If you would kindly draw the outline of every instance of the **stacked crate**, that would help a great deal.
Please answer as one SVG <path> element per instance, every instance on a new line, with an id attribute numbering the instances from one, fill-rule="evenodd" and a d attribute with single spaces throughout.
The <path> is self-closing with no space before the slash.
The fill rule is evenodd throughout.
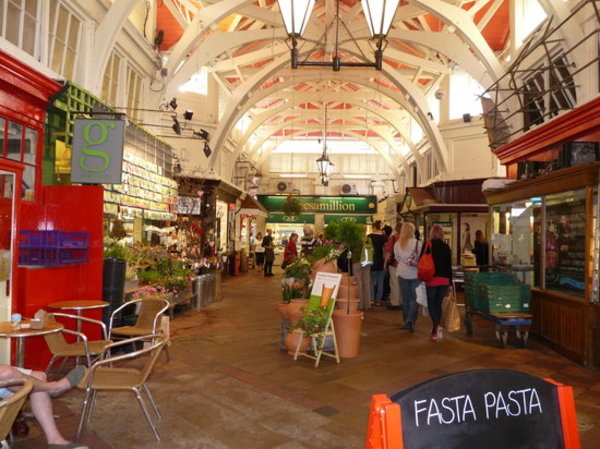
<path id="1" fill-rule="evenodd" d="M 529 285 L 518 282 L 513 275 L 507 273 L 495 272 L 487 273 L 465 273 L 465 297 L 467 306 L 477 310 L 493 313 L 528 312 L 531 295 L 531 290 Z"/>
<path id="2" fill-rule="evenodd" d="M 85 232 L 55 231 L 25 230 L 20 232 L 19 251 L 19 265 L 50 266 L 60 266 L 85 263 L 88 261 L 89 251 L 89 233 Z"/>

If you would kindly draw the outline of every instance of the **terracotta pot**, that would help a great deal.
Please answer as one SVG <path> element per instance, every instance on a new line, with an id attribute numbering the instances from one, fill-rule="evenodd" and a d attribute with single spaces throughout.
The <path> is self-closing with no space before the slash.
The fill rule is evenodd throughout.
<path id="1" fill-rule="evenodd" d="M 333 310 L 333 317 L 338 348 L 339 356 L 342 358 L 353 358 L 358 356 L 360 347 L 360 337 L 362 325 L 363 313 L 359 312 L 348 314 L 344 311 L 340 310 Z"/>
<path id="2" fill-rule="evenodd" d="M 304 353 L 308 350 L 310 343 L 310 337 L 304 337 L 301 333 L 297 332 L 289 332 L 286 337 L 284 341 L 286 347 L 288 351 L 288 353 L 293 354 L 295 353 L 297 346 L 299 338 L 302 340 L 300 344 L 300 352 Z"/>
<path id="3" fill-rule="evenodd" d="M 346 298 L 341 299 L 337 298 L 335 306 L 335 310 L 339 310 L 344 313 L 348 313 L 352 314 L 358 312 L 358 307 L 360 303 L 360 299 L 344 299 Z"/>
<path id="4" fill-rule="evenodd" d="M 287 320 L 288 318 L 288 308 L 289 304 L 287 303 L 277 303 L 276 305 L 277 309 L 281 315 L 283 319 Z"/>
<path id="5" fill-rule="evenodd" d="M 316 276 L 316 272 L 322 272 L 337 273 L 337 265 L 336 261 L 331 261 L 325 262 L 325 258 L 321 258 L 312 265 L 312 271 L 310 277 L 313 280 Z"/>
<path id="6" fill-rule="evenodd" d="M 288 305 L 287 312 L 287 317 L 292 325 L 297 323 L 303 316 L 306 309 L 308 305 L 308 299 L 292 299 Z"/>
<path id="7" fill-rule="evenodd" d="M 353 299 L 358 297 L 358 283 L 354 277 L 350 277 L 349 279 L 347 275 L 342 278 L 338 292 L 337 298 L 340 299 L 351 298 Z"/>

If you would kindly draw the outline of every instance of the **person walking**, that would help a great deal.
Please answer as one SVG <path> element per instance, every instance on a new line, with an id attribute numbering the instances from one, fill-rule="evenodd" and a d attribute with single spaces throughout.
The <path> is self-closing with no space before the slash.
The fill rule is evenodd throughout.
<path id="1" fill-rule="evenodd" d="M 489 264 L 489 247 L 488 243 L 485 239 L 482 230 L 477 230 L 475 234 L 475 239 L 473 252 L 476 258 L 476 264 L 480 267 L 480 271 L 487 271 L 487 267 L 481 267 Z"/>
<path id="2" fill-rule="evenodd" d="M 411 223 L 406 222 L 401 225 L 398 239 L 394 246 L 394 253 L 397 264 L 396 270 L 398 275 L 400 288 L 403 301 L 402 311 L 404 323 L 403 328 L 413 333 L 418 314 L 418 305 L 416 301 L 416 290 L 420 282 L 417 276 L 417 265 L 421 249 L 421 244 L 415 237 L 415 226 Z"/>
<path id="3" fill-rule="evenodd" d="M 444 241 L 444 229 L 439 225 L 433 225 L 430 231 L 430 240 L 424 244 L 421 250 L 421 257 L 430 244 L 432 257 L 434 262 L 435 272 L 432 278 L 425 281 L 427 294 L 427 301 L 429 313 L 432 321 L 432 326 L 431 339 L 436 340 L 442 340 L 443 336 L 443 330 L 440 325 L 442 316 L 442 304 L 449 287 L 452 275 L 451 254 L 451 249 Z"/>
<path id="4" fill-rule="evenodd" d="M 285 246 L 284 250 L 282 268 L 284 269 L 294 261 L 298 258 L 298 253 L 296 243 L 298 239 L 298 233 L 291 233 L 288 242 Z"/>
<path id="5" fill-rule="evenodd" d="M 267 277 L 274 276 L 272 272 L 272 268 L 275 257 L 274 250 L 275 246 L 273 237 L 272 236 L 272 232 L 271 228 L 266 230 L 267 235 L 263 237 L 262 246 L 265 250 L 264 261 L 264 276 Z"/>
<path id="6" fill-rule="evenodd" d="M 254 243 L 254 249 L 256 261 L 257 269 L 259 271 L 263 271 L 263 267 L 265 258 L 265 249 L 262 245 L 263 241 L 263 235 L 259 232 L 256 237 Z"/>
<path id="7" fill-rule="evenodd" d="M 371 241 L 373 250 L 373 263 L 371 266 L 371 299 L 374 305 L 382 305 L 385 273 L 384 264 L 384 247 L 386 240 L 386 236 L 382 229 L 382 222 L 378 220 L 373 223 L 373 231 L 368 236 Z"/>
<path id="8" fill-rule="evenodd" d="M 401 297 L 399 279 L 397 272 L 398 262 L 395 256 L 394 247 L 400 236 L 400 231 L 402 223 L 398 222 L 395 227 L 395 232 L 388 237 L 384 248 L 385 256 L 384 265 L 387 269 L 389 274 L 390 302 L 388 309 L 395 310 L 399 310 L 402 302 Z"/>

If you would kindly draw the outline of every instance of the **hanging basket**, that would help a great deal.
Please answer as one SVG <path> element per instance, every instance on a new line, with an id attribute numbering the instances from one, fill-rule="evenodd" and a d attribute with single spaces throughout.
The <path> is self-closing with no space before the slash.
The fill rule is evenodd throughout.
<path id="1" fill-rule="evenodd" d="M 284 202 L 283 207 L 283 211 L 284 215 L 293 216 L 299 216 L 302 212 L 302 206 L 300 200 L 296 197 L 292 196 L 288 196 Z"/>

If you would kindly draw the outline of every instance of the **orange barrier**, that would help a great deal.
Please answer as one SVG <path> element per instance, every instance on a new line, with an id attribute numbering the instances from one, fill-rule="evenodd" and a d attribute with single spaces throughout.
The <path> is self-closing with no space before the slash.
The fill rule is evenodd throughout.
<path id="1" fill-rule="evenodd" d="M 400 410 L 400 406 L 392 401 L 384 394 L 372 395 L 366 443 L 366 449 L 404 449 L 402 438 L 402 426 Z"/>
<path id="2" fill-rule="evenodd" d="M 544 380 L 557 386 L 558 400 L 559 399 L 562 430 L 564 445 L 564 449 L 580 449 L 581 447 L 576 417 L 574 398 L 572 387 L 561 384 L 549 378 L 545 378 Z"/>

